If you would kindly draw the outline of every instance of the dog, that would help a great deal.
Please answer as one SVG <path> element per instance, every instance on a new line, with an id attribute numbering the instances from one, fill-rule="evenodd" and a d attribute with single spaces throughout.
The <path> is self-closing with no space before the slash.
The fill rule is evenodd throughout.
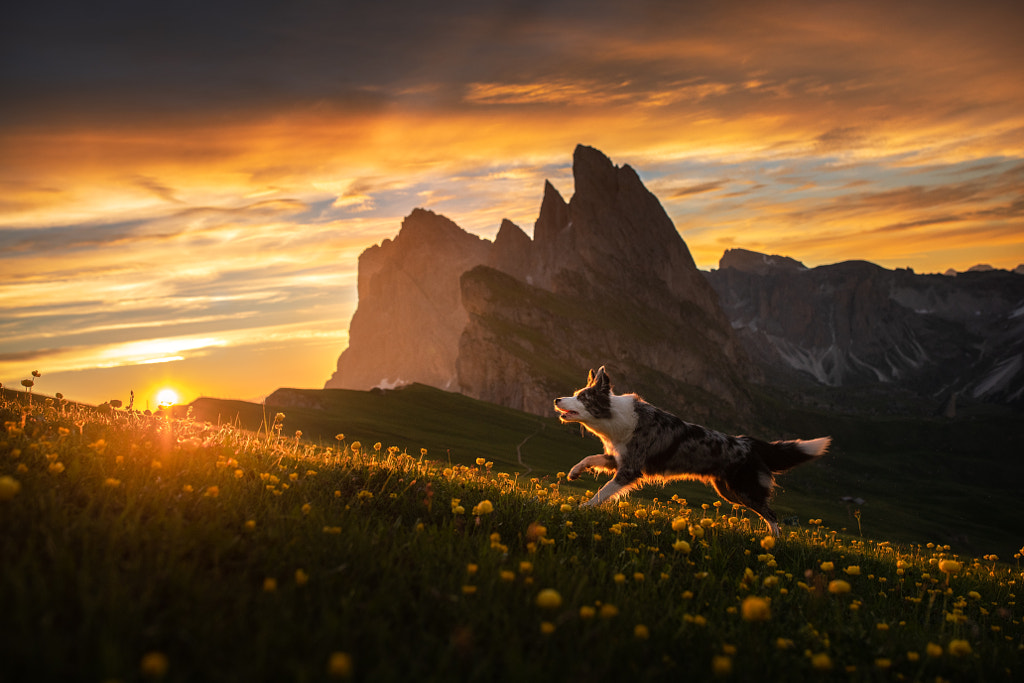
<path id="1" fill-rule="evenodd" d="M 596 373 L 590 369 L 587 385 L 569 397 L 555 398 L 554 407 L 562 423 L 579 423 L 603 442 L 604 453 L 586 457 L 574 466 L 567 476 L 568 480 L 577 480 L 584 471 L 610 472 L 615 474 L 585 505 L 594 506 L 616 498 L 645 483 L 687 479 L 709 483 L 723 499 L 750 509 L 764 520 L 773 536 L 779 533 L 778 519 L 768 504 L 775 485 L 775 475 L 823 455 L 831 445 L 831 437 L 813 439 L 767 442 L 746 436 L 732 436 L 685 421 L 648 403 L 635 394 L 614 395 L 606 369 L 603 365 Z"/>

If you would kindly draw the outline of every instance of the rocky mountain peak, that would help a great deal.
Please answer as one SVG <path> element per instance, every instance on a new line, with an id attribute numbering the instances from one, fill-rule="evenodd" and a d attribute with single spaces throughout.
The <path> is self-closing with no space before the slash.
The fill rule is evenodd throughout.
<path id="1" fill-rule="evenodd" d="M 740 248 L 727 249 L 720 260 L 719 269 L 732 268 L 739 271 L 763 275 L 768 273 L 785 271 L 796 272 L 808 269 L 803 263 L 789 257 L 777 255 L 769 255 Z"/>

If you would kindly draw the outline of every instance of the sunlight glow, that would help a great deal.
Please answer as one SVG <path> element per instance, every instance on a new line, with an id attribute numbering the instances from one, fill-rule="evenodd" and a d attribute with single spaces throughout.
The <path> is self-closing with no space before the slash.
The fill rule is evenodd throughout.
<path id="1" fill-rule="evenodd" d="M 174 389 L 168 388 L 164 388 L 158 392 L 156 398 L 157 398 L 158 406 L 162 408 L 169 407 L 178 403 L 179 399 L 178 393 Z"/>

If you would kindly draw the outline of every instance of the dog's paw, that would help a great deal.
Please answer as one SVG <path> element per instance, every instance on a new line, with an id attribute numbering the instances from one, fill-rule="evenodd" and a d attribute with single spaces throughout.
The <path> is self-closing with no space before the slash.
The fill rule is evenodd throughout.
<path id="1" fill-rule="evenodd" d="M 573 467 L 571 471 L 568 473 L 567 478 L 568 481 L 572 481 L 580 478 L 581 475 L 585 468 L 578 465 Z"/>

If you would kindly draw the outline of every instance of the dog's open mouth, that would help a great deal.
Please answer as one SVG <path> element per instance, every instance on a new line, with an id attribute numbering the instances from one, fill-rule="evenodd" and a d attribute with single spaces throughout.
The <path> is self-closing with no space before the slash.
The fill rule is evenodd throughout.
<path id="1" fill-rule="evenodd" d="M 569 410 L 557 406 L 554 408 L 558 411 L 560 419 L 564 420 L 576 417 L 579 415 L 577 411 Z"/>

